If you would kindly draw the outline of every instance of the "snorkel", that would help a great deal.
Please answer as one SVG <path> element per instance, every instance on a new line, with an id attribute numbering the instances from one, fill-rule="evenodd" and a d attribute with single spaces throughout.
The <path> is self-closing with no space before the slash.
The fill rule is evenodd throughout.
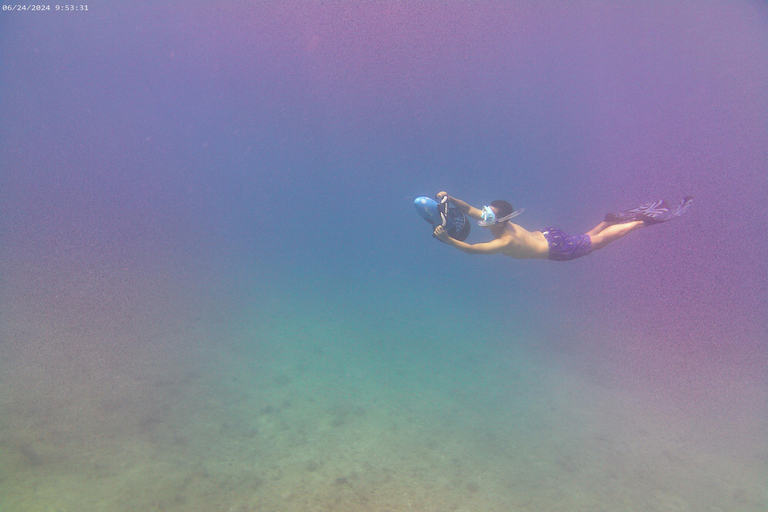
<path id="1" fill-rule="evenodd" d="M 489 227 L 494 225 L 503 223 L 519 215 L 524 212 L 524 208 L 521 208 L 501 218 L 497 218 L 495 213 L 490 206 L 484 206 L 482 210 L 481 217 L 477 224 L 482 227 Z"/>

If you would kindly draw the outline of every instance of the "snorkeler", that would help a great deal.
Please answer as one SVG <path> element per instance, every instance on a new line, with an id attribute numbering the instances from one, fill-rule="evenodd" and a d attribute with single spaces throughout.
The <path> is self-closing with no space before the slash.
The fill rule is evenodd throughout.
<path id="1" fill-rule="evenodd" d="M 583 235 L 569 235 L 558 228 L 546 228 L 540 231 L 529 231 L 509 221 L 523 210 L 516 210 L 506 201 L 494 201 L 480 210 L 442 191 L 435 196 L 439 201 L 447 196 L 449 202 L 464 214 L 478 221 L 479 226 L 488 228 L 494 238 L 491 242 L 469 244 L 451 237 L 443 226 L 438 225 L 433 232 L 434 237 L 468 254 L 502 254 L 519 259 L 548 259 L 556 261 L 568 261 L 587 255 L 632 232 L 643 227 L 667 221 L 680 216 L 690 207 L 693 197 L 685 197 L 676 208 L 672 209 L 662 200 L 652 202 L 632 209 L 606 215 L 605 220 Z"/>

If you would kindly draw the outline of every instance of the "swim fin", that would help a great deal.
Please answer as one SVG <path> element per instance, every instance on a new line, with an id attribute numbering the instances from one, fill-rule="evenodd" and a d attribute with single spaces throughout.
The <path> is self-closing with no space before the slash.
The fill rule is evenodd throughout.
<path id="1" fill-rule="evenodd" d="M 665 212 L 662 208 L 657 211 L 647 211 L 640 215 L 639 220 L 643 220 L 646 225 L 650 225 L 669 221 L 684 214 L 693 202 L 693 196 L 685 196 L 680 202 L 675 209 L 667 208 Z"/>
<path id="2" fill-rule="evenodd" d="M 689 207 L 693 200 L 693 196 L 685 196 L 675 209 L 671 209 L 665 200 L 661 200 L 653 201 L 631 209 L 615 213 L 608 213 L 605 217 L 605 222 L 612 224 L 619 224 L 636 221 L 643 221 L 648 225 L 655 224 L 668 221 L 685 213 Z"/>

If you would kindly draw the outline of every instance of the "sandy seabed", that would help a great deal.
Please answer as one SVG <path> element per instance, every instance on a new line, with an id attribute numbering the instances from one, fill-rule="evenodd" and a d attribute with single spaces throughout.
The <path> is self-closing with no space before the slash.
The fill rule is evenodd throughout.
<path id="1" fill-rule="evenodd" d="M 764 511 L 768 506 L 768 452 L 763 411 L 750 406 L 766 393 L 743 382 L 733 394 L 748 397 L 741 405 L 682 408 L 655 392 L 645 392 L 618 379 L 607 379 L 577 355 L 545 350 L 513 337 L 505 348 L 436 337 L 417 341 L 408 335 L 424 319 L 397 313 L 375 317 L 332 305 L 289 307 L 284 303 L 262 303 L 236 309 L 200 307 L 189 295 L 153 279 L 150 284 L 91 281 L 81 276 L 30 290 L 19 289 L 4 300 L 0 371 L 0 511 L 86 512 L 91 511 L 534 511 Z"/>

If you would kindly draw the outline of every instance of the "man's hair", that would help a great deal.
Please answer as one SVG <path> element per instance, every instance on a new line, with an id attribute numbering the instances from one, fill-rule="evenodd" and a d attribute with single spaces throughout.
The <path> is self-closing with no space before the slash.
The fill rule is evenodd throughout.
<path id="1" fill-rule="evenodd" d="M 502 200 L 495 200 L 490 203 L 490 207 L 491 206 L 496 209 L 498 213 L 497 216 L 498 218 L 502 218 L 513 213 L 514 210 L 512 205 L 506 201 Z"/>

